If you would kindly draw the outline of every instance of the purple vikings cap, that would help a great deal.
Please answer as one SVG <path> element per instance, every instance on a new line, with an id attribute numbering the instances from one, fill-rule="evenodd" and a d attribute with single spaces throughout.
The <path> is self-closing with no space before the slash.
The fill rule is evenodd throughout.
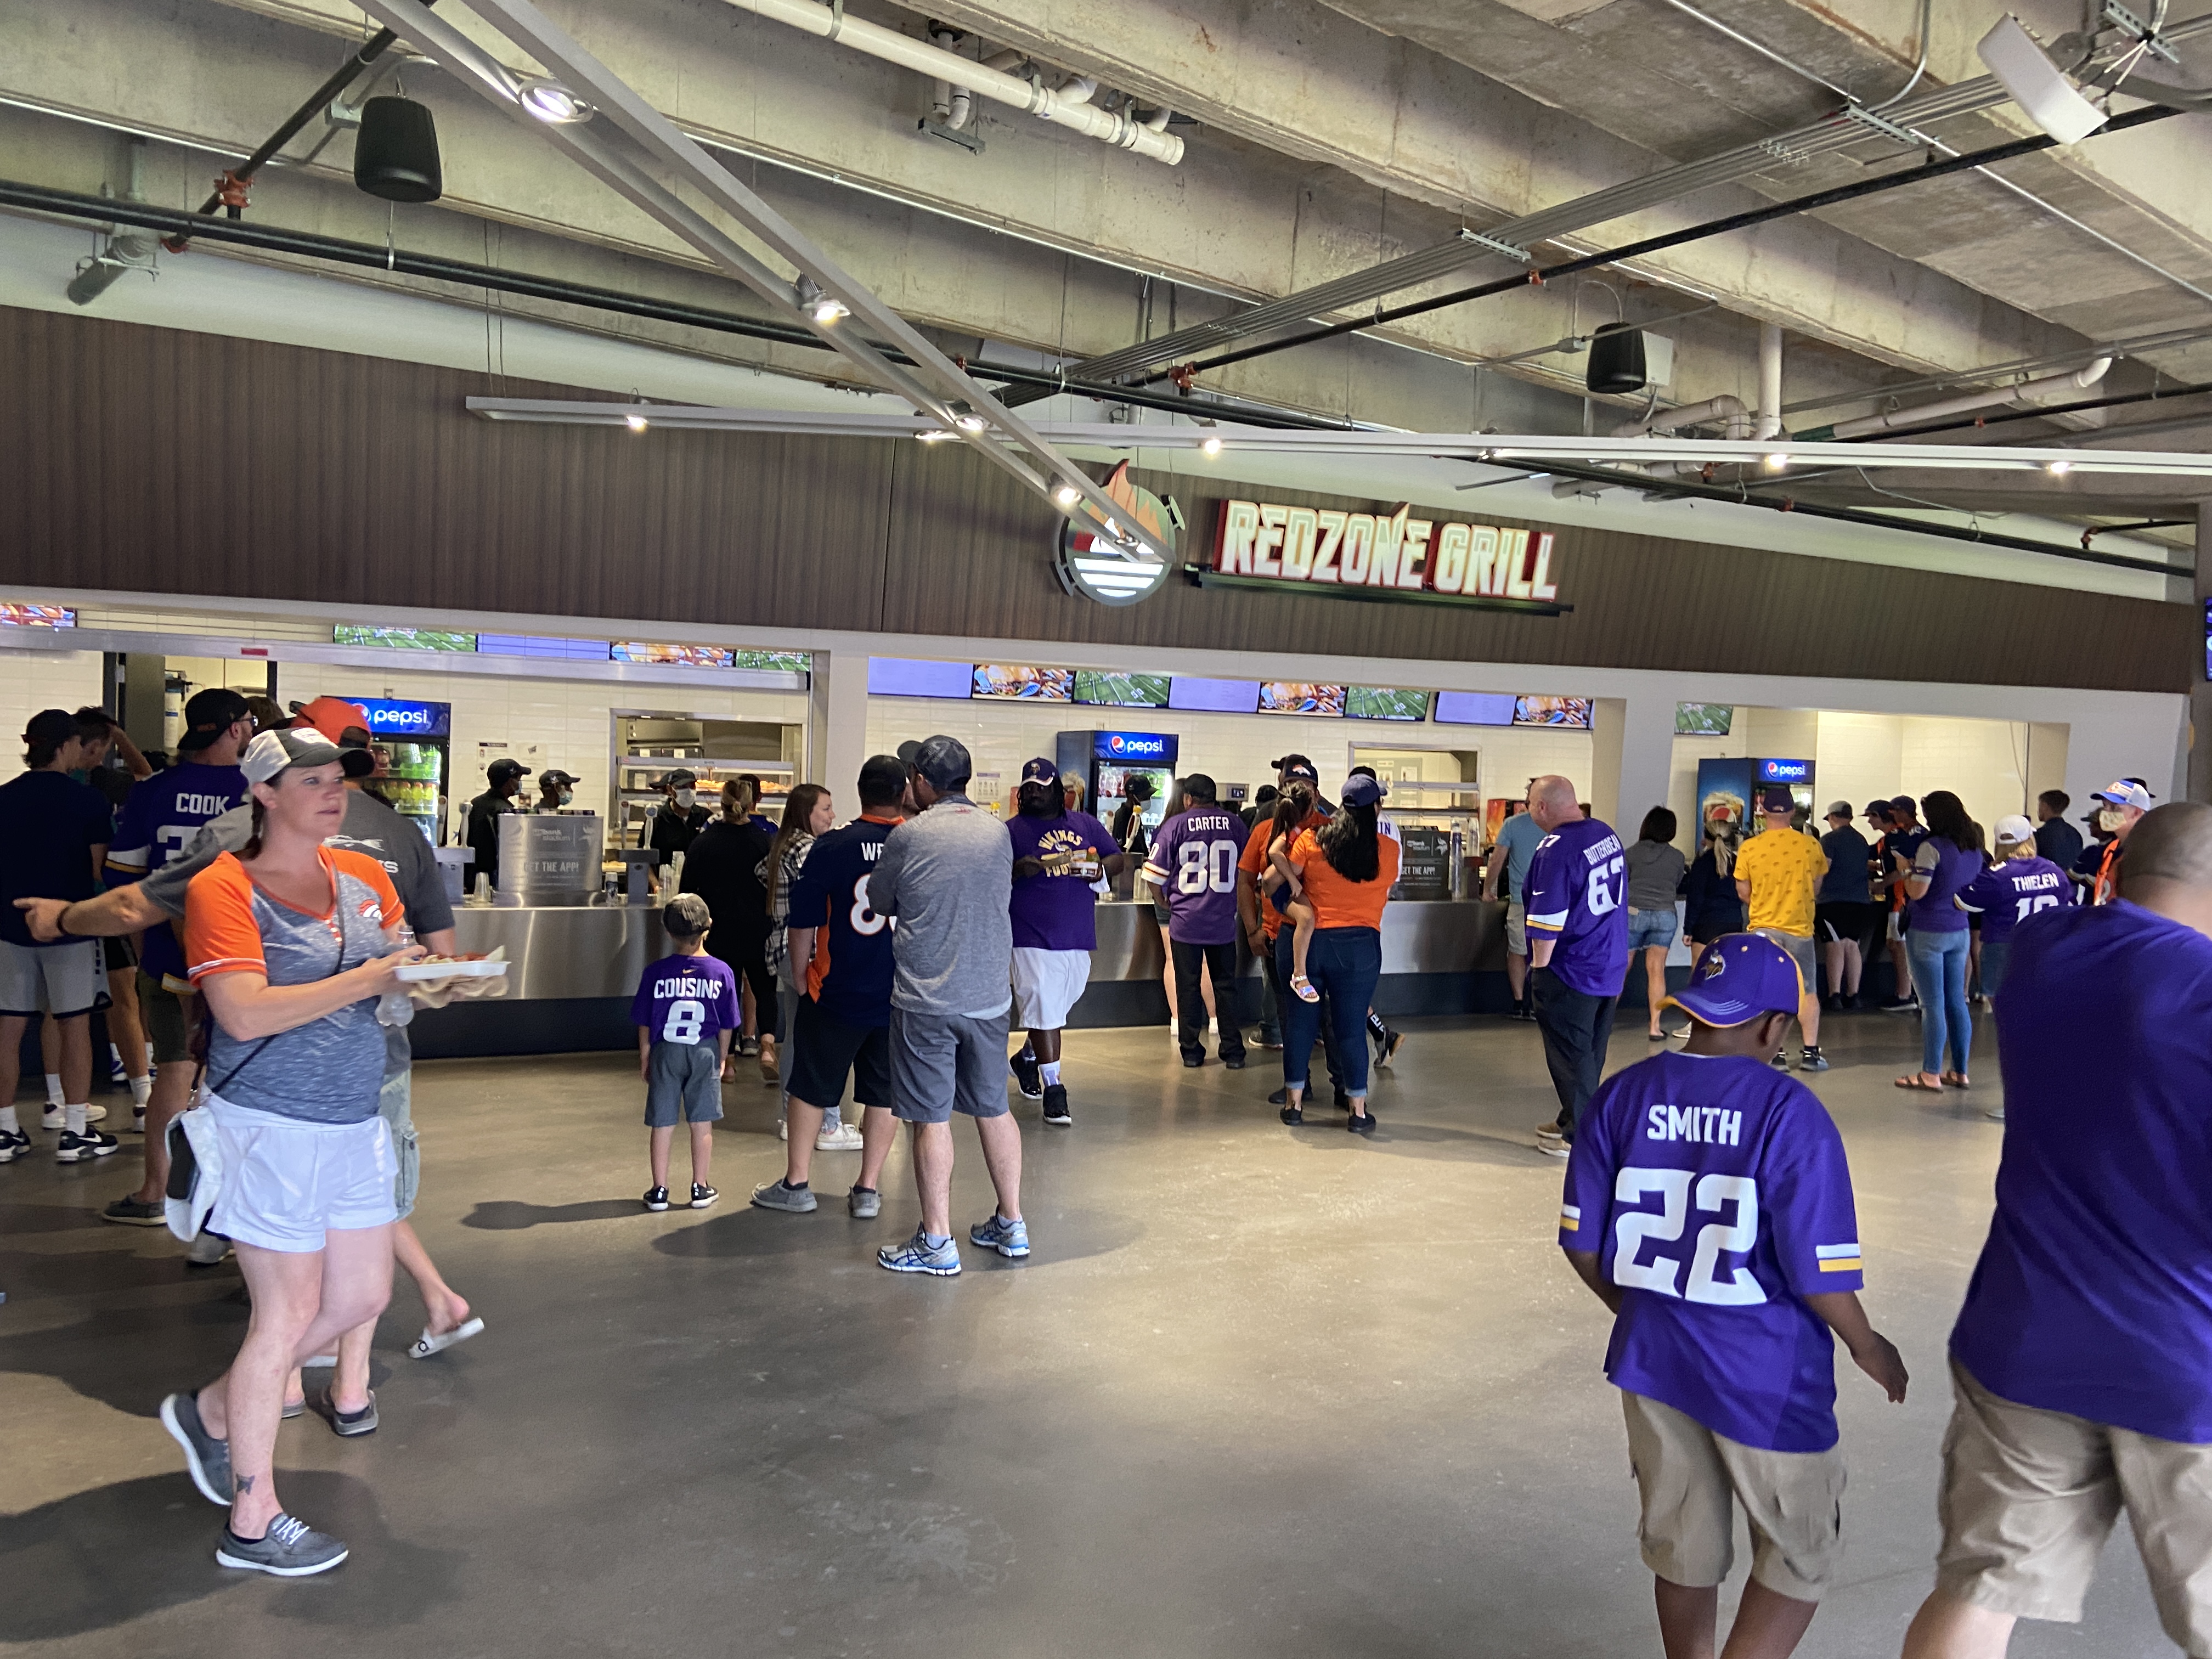
<path id="1" fill-rule="evenodd" d="M 1038 783 L 1048 786 L 1059 782 L 1060 775 L 1054 761 L 1040 757 L 1030 760 L 1024 764 L 1019 779 L 1022 784 Z"/>
<path id="2" fill-rule="evenodd" d="M 1794 960 L 1782 946 L 1752 933 L 1725 935 L 1705 947 L 1692 969 L 1687 985 L 1665 1000 L 1705 1024 L 1722 1028 L 1741 1025 L 1770 1012 L 1796 1012 L 1802 992 L 1802 979 Z"/>

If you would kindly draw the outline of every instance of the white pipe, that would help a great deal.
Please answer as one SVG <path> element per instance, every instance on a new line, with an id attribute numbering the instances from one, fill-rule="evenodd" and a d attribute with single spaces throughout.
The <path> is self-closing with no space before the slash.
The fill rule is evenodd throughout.
<path id="1" fill-rule="evenodd" d="M 820 38 L 836 40 L 930 78 L 968 86 L 977 94 L 1114 145 L 1174 166 L 1182 159 L 1183 142 L 1181 137 L 1157 132 L 1133 119 L 1065 96 L 1037 82 L 1015 77 L 992 67 L 998 58 L 979 64 L 900 33 L 810 0 L 726 0 L 732 6 Z"/>
<path id="2" fill-rule="evenodd" d="M 1702 403 L 1656 412 L 1648 418 L 1626 422 L 1614 428 L 1613 437 L 1637 437 L 1656 432 L 1671 432 L 1683 427 L 1724 421 L 1726 437 L 1735 441 L 1752 438 L 1753 422 L 1749 410 L 1741 398 L 1732 394 L 1724 394 Z"/>
<path id="3" fill-rule="evenodd" d="M 1056 95 L 1079 104 L 1088 103 L 1097 92 L 1099 82 L 1093 77 L 1072 75 L 1054 89 Z"/>
<path id="4" fill-rule="evenodd" d="M 948 78 L 939 77 L 933 80 L 932 98 L 932 115 L 939 123 L 949 125 L 951 113 L 952 84 Z M 957 36 L 949 30 L 936 30 L 931 33 L 932 43 L 942 51 L 951 52 L 957 43 Z"/>
<path id="5" fill-rule="evenodd" d="M 1149 112 L 1139 118 L 1141 125 L 1153 132 L 1165 132 L 1171 112 L 1168 106 L 1164 105 Z"/>
<path id="6" fill-rule="evenodd" d="M 1783 433 L 1782 398 L 1783 338 L 1779 325 L 1761 323 L 1759 341 L 1759 391 L 1758 419 L 1753 435 L 1759 441 L 1779 436 Z"/>
<path id="7" fill-rule="evenodd" d="M 2005 387 L 1990 388 L 1941 401 L 1838 422 L 1820 438 L 1844 439 L 1919 424 L 1927 421 L 2015 402 L 2030 402 L 2043 396 L 2084 389 L 2100 381 L 2112 365 L 2112 357 L 2100 357 L 2070 374 L 2057 374 Z"/>

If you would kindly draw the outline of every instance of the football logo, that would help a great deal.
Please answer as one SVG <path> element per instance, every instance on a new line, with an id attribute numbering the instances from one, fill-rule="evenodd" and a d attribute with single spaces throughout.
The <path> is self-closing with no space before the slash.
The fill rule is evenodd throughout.
<path id="1" fill-rule="evenodd" d="M 1712 951 L 1706 956 L 1698 971 L 1698 978 L 1708 981 L 1722 974 L 1725 968 L 1724 958 L 1719 951 Z"/>

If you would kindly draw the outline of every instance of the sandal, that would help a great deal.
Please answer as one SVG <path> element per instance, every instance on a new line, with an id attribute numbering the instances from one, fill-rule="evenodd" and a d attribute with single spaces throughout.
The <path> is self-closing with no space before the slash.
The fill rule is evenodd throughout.
<path id="1" fill-rule="evenodd" d="M 482 1317 L 472 1316 L 452 1330 L 434 1334 L 427 1328 L 408 1351 L 412 1358 L 423 1359 L 480 1334 L 485 1328 Z"/>
<path id="2" fill-rule="evenodd" d="M 1942 1082 L 1929 1083 L 1923 1080 L 1924 1074 L 1917 1073 L 1896 1079 L 1893 1086 L 1910 1091 L 1939 1093 L 1942 1092 Z"/>
<path id="3" fill-rule="evenodd" d="M 1301 1000 L 1310 1003 L 1318 1002 L 1319 994 L 1312 986 L 1306 975 L 1295 973 L 1291 977 L 1290 983 L 1294 994 Z"/>
<path id="4" fill-rule="evenodd" d="M 1971 1088 L 1971 1080 L 1965 1073 L 1955 1072 L 1947 1072 L 1942 1074 L 1942 1082 L 1944 1086 L 1965 1091 Z"/>

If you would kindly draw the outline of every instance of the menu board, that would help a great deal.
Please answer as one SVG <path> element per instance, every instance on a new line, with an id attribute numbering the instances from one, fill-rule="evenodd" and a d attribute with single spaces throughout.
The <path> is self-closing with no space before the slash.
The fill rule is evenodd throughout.
<path id="1" fill-rule="evenodd" d="M 1516 697 L 1513 723 L 1517 726 L 1535 726 L 1582 729 L 1591 728 L 1592 702 L 1591 698 L 1542 695 L 1526 695 Z"/>
<path id="2" fill-rule="evenodd" d="M 998 664 L 976 664 L 973 669 L 972 696 L 986 699 L 1066 702 L 1073 701 L 1074 672 L 1069 669 Z"/>
<path id="3" fill-rule="evenodd" d="M 1263 682 L 1260 684 L 1258 713 L 1296 714 L 1322 717 L 1342 717 L 1346 711 L 1346 686 L 1295 682 Z"/>

